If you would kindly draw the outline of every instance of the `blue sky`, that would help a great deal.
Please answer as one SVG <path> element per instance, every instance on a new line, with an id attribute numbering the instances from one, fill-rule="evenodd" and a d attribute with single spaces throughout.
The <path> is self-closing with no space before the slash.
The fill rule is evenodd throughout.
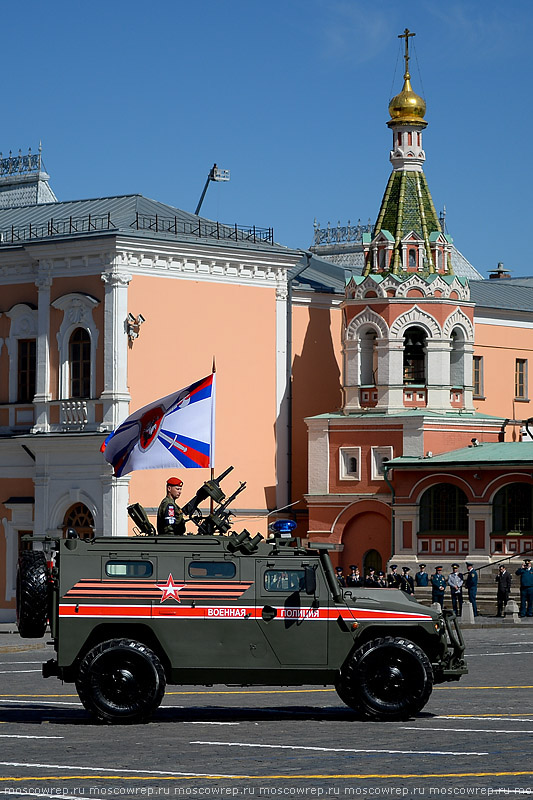
<path id="1" fill-rule="evenodd" d="M 43 157 L 59 200 L 139 193 L 193 212 L 212 163 L 232 171 L 229 184 L 211 184 L 201 213 L 222 222 L 274 227 L 277 242 L 302 249 L 311 244 L 315 217 L 322 224 L 375 219 L 388 176 L 391 135 L 386 125 L 389 98 L 401 90 L 403 67 L 398 36 L 406 26 L 416 32 L 411 70 L 413 88 L 426 99 L 425 171 L 438 212 L 446 205 L 448 229 L 457 247 L 485 275 L 501 260 L 514 276 L 533 275 L 529 254 L 529 224 L 532 217 L 531 166 L 530 161 L 533 3 L 528 0 L 483 0 L 455 2 L 368 0 L 161 0 L 27 1 L 23 8 L 5 0 L 0 5 L 2 16 L 3 107 L 0 144 L 3 154 L 43 143 Z"/>

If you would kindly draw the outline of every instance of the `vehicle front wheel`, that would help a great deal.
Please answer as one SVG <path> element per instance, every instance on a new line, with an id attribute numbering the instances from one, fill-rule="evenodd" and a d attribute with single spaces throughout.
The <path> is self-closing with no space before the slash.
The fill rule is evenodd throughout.
<path id="1" fill-rule="evenodd" d="M 76 680 L 76 689 L 85 708 L 100 720 L 109 723 L 132 723 L 145 721 L 159 706 L 165 691 L 166 680 L 163 668 L 157 655 L 145 645 L 137 641 L 125 639 L 115 639 L 102 642 L 89 651 L 81 661 Z"/>
<path id="2" fill-rule="evenodd" d="M 415 643 L 403 638 L 386 637 L 370 641 L 354 651 L 341 669 L 337 681 L 337 690 L 340 697 L 350 707 L 367 717 L 377 720 L 404 720 L 420 711 L 428 701 L 433 687 L 433 674 L 431 664 L 425 653 Z"/>

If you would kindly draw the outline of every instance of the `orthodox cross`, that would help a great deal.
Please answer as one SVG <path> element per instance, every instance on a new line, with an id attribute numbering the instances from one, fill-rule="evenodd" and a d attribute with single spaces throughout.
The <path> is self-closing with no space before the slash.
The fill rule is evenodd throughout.
<path id="1" fill-rule="evenodd" d="M 408 28 L 406 28 L 403 34 L 399 35 L 398 34 L 398 38 L 405 38 L 405 53 L 404 57 L 405 61 L 405 72 L 407 77 L 409 74 L 409 38 L 414 36 L 417 34 L 410 32 Z"/>

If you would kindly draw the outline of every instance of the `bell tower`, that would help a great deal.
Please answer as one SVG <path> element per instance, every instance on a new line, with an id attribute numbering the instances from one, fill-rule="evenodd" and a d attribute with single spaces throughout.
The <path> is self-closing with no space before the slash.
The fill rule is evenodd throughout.
<path id="1" fill-rule="evenodd" d="M 412 89 L 409 68 L 409 39 L 415 35 L 407 29 L 398 37 L 405 39 L 405 68 L 403 89 L 390 102 L 388 107 L 390 118 L 387 123 L 392 133 L 392 148 L 390 152 L 392 171 L 383 198 L 373 233 L 365 236 L 363 240 L 365 255 L 364 275 L 389 272 L 396 274 L 416 272 L 420 274 L 452 274 L 451 257 L 452 239 L 443 232 L 436 212 L 423 169 L 426 156 L 422 144 L 422 133 L 428 124 L 425 120 L 426 102 Z"/>
<path id="2" fill-rule="evenodd" d="M 415 34 L 407 29 L 398 37 L 405 42 L 404 56 L 405 66 L 402 91 L 390 100 L 388 126 L 392 131 L 391 173 L 372 235 L 366 234 L 365 265 L 362 275 L 353 275 L 347 284 L 343 306 L 345 315 L 344 342 L 344 413 L 366 408 L 396 413 L 414 409 L 443 413 L 454 411 L 473 411 L 472 360 L 474 340 L 473 311 L 467 279 L 453 276 L 450 254 L 452 239 L 442 231 L 423 170 L 426 155 L 422 145 L 422 133 L 427 126 L 425 101 L 412 88 L 409 67 L 409 41 Z"/>

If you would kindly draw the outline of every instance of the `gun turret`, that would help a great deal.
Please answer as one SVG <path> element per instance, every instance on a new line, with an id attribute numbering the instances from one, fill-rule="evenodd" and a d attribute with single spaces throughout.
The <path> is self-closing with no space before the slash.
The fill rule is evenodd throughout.
<path id="1" fill-rule="evenodd" d="M 235 468 L 231 465 L 217 478 L 206 481 L 200 489 L 196 492 L 195 496 L 182 507 L 184 515 L 190 517 L 197 511 L 199 505 L 209 497 L 216 503 L 221 503 L 226 497 L 220 486 L 220 482 Z"/>
<path id="2" fill-rule="evenodd" d="M 197 525 L 199 534 L 208 535 L 213 535 L 217 532 L 224 534 L 231 528 L 230 518 L 233 513 L 228 507 L 237 496 L 241 492 L 246 488 L 246 483 L 242 482 L 232 495 L 226 499 L 226 495 L 220 487 L 220 483 L 233 469 L 232 465 L 222 473 L 219 477 L 205 482 L 192 499 L 182 507 L 183 514 Z M 209 497 L 218 506 L 211 510 L 208 516 L 204 517 L 199 508 L 200 504 Z"/>

